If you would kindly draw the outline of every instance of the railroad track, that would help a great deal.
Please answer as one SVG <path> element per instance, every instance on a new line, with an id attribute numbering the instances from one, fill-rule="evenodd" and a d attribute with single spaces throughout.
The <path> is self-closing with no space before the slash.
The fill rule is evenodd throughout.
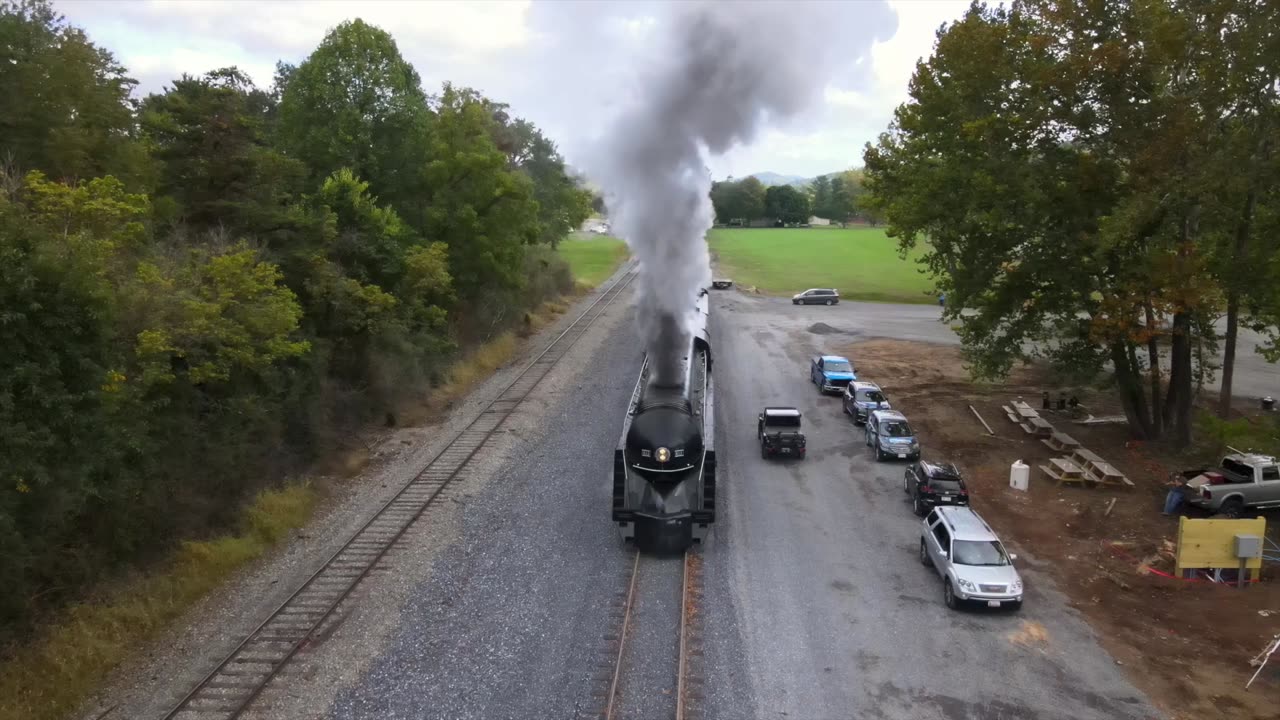
<path id="1" fill-rule="evenodd" d="M 695 660 L 701 656 L 701 555 L 692 550 L 685 553 L 677 568 L 670 559 L 654 558 L 635 553 L 619 609 L 617 641 L 609 654 L 608 682 L 598 717 L 604 720 L 652 719 L 666 717 L 676 720 L 694 720 L 699 717 L 702 694 Z"/>
<path id="2" fill-rule="evenodd" d="M 468 470 L 483 457 L 492 437 L 600 315 L 621 295 L 635 277 L 636 261 L 629 261 L 622 271 L 566 329 L 538 354 L 494 400 L 305 582 L 162 718 L 166 720 L 231 720 L 241 717 L 285 666 L 305 647 L 410 527 L 451 484 L 467 478 Z"/>

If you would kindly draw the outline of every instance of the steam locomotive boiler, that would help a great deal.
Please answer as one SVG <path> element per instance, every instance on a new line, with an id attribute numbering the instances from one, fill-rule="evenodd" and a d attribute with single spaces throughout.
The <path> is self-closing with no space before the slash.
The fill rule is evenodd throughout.
<path id="1" fill-rule="evenodd" d="M 640 550 L 656 553 L 678 553 L 705 539 L 716 516 L 716 465 L 714 445 L 714 414 L 711 343 L 708 328 L 709 300 L 704 289 L 697 299 L 692 331 L 683 347 L 676 378 L 659 381 L 654 366 L 658 359 L 646 354 L 614 456 L 612 514 L 624 541 L 631 540 Z"/>

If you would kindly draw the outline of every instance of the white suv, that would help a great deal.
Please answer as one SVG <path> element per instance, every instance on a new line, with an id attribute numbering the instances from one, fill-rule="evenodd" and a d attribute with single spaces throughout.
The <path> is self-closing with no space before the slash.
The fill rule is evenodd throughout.
<path id="1" fill-rule="evenodd" d="M 1007 607 L 1015 611 L 1022 607 L 1023 584 L 1012 562 L 1017 557 L 1008 553 L 992 529 L 978 514 L 968 507 L 935 507 L 923 521 L 920 545 L 920 562 L 926 566 L 933 566 L 943 578 L 944 601 L 949 608 L 957 609 L 963 601 L 982 602 L 991 607 Z"/>

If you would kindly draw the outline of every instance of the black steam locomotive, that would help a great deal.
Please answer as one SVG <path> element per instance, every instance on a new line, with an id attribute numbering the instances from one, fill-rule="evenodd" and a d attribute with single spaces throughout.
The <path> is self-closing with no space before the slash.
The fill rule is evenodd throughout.
<path id="1" fill-rule="evenodd" d="M 653 365 L 654 358 L 646 355 L 614 456 L 612 518 L 617 523 L 624 541 L 632 540 L 640 550 L 657 553 L 681 553 L 694 542 L 702 542 L 716 518 L 716 465 L 714 445 L 714 413 L 711 347 L 708 326 L 709 300 L 704 289 L 697 299 L 696 320 L 679 365 L 678 380 L 659 383 Z"/>

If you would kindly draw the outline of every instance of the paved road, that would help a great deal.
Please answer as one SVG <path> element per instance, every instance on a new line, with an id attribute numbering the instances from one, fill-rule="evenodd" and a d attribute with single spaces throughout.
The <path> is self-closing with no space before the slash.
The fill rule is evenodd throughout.
<path id="1" fill-rule="evenodd" d="M 940 326 L 928 308 L 849 304 L 821 309 L 718 293 L 713 307 L 723 516 L 704 551 L 705 718 L 826 718 L 1076 720 L 1155 717 L 1155 713 L 1127 681 L 1024 548 L 1019 548 L 1030 589 L 1023 613 L 951 612 L 942 605 L 940 582 L 915 559 L 918 525 L 900 493 L 901 465 L 873 463 L 834 398 L 820 398 L 805 380 L 805 359 L 819 338 L 803 331 L 817 317 L 855 333 L 922 339 L 938 337 Z M 567 391 L 549 399 L 538 431 L 519 443 L 514 458 L 463 510 L 458 538 L 442 552 L 429 578 L 417 584 L 379 656 L 331 705 L 331 718 L 571 718 L 592 716 L 613 625 L 609 609 L 622 587 L 628 560 L 608 519 L 610 457 L 641 359 L 632 329 L 625 322 L 615 327 L 593 360 L 577 368 Z M 769 402 L 796 403 L 808 417 L 809 459 L 791 465 L 761 461 L 753 436 L 755 412 Z"/>
<path id="2" fill-rule="evenodd" d="M 733 294 L 743 307 L 770 314 L 779 327 L 802 329 L 819 321 L 866 336 L 958 345 L 959 339 L 948 323 L 939 322 L 940 308 L 929 305 L 909 305 L 844 301 L 834 306 L 792 306 L 789 299 Z M 1233 392 L 1237 397 L 1256 398 L 1267 396 L 1280 397 L 1280 365 L 1266 361 L 1254 348 L 1265 341 L 1262 336 L 1242 327 L 1239 334 Z M 1215 390 L 1220 386 L 1220 376 L 1205 386 Z M 1218 321 L 1218 332 L 1225 332 L 1225 321 Z"/>

